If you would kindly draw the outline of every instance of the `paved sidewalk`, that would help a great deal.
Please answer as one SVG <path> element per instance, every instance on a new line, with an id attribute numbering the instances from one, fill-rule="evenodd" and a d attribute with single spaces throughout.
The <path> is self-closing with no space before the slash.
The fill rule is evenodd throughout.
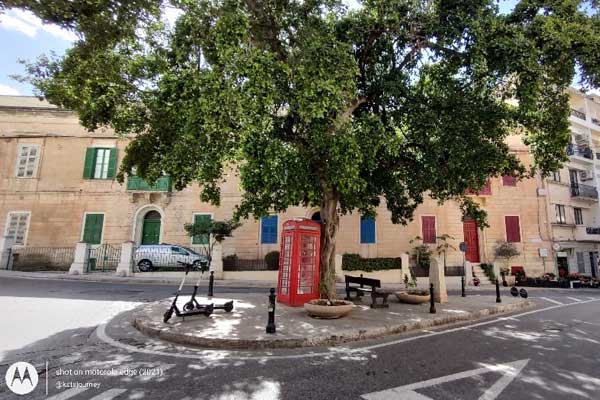
<path id="1" fill-rule="evenodd" d="M 292 308 L 278 303 L 276 309 L 277 334 L 273 335 L 265 334 L 267 319 L 267 296 L 254 294 L 237 294 L 230 298 L 214 298 L 210 301 L 216 304 L 234 299 L 234 312 L 228 313 L 217 309 L 209 318 L 202 315 L 193 316 L 183 319 L 175 316 L 167 323 L 163 323 L 163 315 L 170 305 L 170 301 L 166 299 L 162 301 L 147 304 L 135 310 L 132 318 L 135 327 L 145 334 L 176 343 L 201 347 L 231 349 L 293 348 L 298 347 L 331 345 L 460 322 L 476 320 L 493 314 L 510 312 L 530 307 L 532 304 L 527 300 L 511 297 L 503 297 L 501 304 L 495 303 L 495 296 L 485 296 L 473 295 L 464 298 L 451 295 L 449 303 L 442 305 L 436 303 L 437 313 L 429 314 L 429 303 L 418 305 L 401 304 L 393 299 L 388 309 L 371 309 L 368 303 L 370 299 L 363 299 L 363 303 L 358 303 L 349 315 L 340 319 L 328 320 L 317 319 L 307 316 L 302 307 Z M 179 309 L 189 299 L 186 295 L 179 301 Z M 210 302 L 207 298 L 199 298 L 200 303 Z"/>

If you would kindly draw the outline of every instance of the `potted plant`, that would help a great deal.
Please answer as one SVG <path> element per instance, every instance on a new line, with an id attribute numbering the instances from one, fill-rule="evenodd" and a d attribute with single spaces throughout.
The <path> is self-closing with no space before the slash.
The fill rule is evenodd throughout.
<path id="1" fill-rule="evenodd" d="M 501 274 L 506 278 L 506 286 L 512 286 L 516 283 L 514 276 L 510 276 L 510 267 L 509 269 L 510 260 L 520 255 L 520 253 L 513 243 L 505 242 L 499 242 L 494 249 L 494 253 L 496 258 L 504 259 L 504 266 L 500 270 Z M 505 281 L 503 278 L 503 282 Z"/>
<path id="2" fill-rule="evenodd" d="M 396 292 L 396 296 L 397 296 L 400 302 L 410 304 L 419 304 L 427 302 L 430 300 L 430 296 L 428 290 L 423 290 L 417 289 L 417 284 L 415 275 L 411 271 L 411 275 L 410 280 L 407 274 L 404 278 L 405 291 Z"/>
<path id="3" fill-rule="evenodd" d="M 308 315 L 314 318 L 329 319 L 335 319 L 340 318 L 350 313 L 355 305 L 351 302 L 346 300 L 333 299 L 327 298 L 314 299 L 304 304 L 304 308 Z M 325 284 L 321 280 L 320 289 L 324 289 L 321 286 Z M 320 293 L 326 293 L 326 290 L 320 290 Z"/>

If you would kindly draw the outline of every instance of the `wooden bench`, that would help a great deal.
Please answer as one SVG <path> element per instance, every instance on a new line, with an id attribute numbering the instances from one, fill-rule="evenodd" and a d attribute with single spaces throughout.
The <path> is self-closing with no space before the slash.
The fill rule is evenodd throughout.
<path id="1" fill-rule="evenodd" d="M 370 307 L 373 308 L 388 308 L 387 298 L 392 292 L 385 290 L 381 288 L 381 280 L 369 278 L 364 278 L 361 273 L 360 277 L 345 275 L 346 293 L 346 300 L 361 300 L 360 298 L 366 293 L 370 293 L 372 301 Z M 381 303 L 376 302 L 378 298 L 382 299 Z M 357 294 L 352 298 L 352 293 Z"/>

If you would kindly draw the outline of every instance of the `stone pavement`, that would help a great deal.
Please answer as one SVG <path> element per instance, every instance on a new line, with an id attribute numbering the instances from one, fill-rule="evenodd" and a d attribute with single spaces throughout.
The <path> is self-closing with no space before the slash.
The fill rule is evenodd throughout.
<path id="1" fill-rule="evenodd" d="M 217 304 L 234 299 L 234 312 L 228 313 L 217 309 L 209 318 L 202 315 L 192 316 L 184 319 L 174 316 L 167 324 L 163 323 L 163 315 L 171 303 L 167 299 L 142 306 L 135 310 L 132 319 L 135 327 L 146 335 L 181 344 L 208 348 L 247 349 L 284 348 L 330 345 L 394 334 L 459 322 L 471 321 L 495 314 L 516 311 L 533 306 L 529 301 L 510 296 L 502 298 L 502 304 L 495 303 L 495 296 L 471 295 L 466 297 L 452 296 L 447 304 L 436 304 L 437 313 L 429 314 L 429 303 L 418 305 L 403 304 L 391 299 L 389 309 L 370 309 L 369 304 L 370 298 L 365 298 L 362 303 L 357 303 L 352 312 L 348 316 L 333 320 L 324 320 L 308 317 L 302 307 L 288 307 L 277 303 L 276 310 L 277 333 L 273 335 L 265 334 L 268 296 L 255 294 L 237 294 L 227 298 L 213 298 L 210 302 Z M 180 310 L 189 297 L 185 296 L 178 302 Z M 202 304 L 209 301 L 206 297 L 198 299 Z"/>

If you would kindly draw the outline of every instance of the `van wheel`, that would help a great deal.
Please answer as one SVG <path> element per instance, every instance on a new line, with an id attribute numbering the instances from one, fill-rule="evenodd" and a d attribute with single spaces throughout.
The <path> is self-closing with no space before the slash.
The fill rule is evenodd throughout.
<path id="1" fill-rule="evenodd" d="M 138 263 L 138 267 L 141 272 L 148 272 L 152 270 L 152 265 L 151 261 L 147 260 L 142 260 Z"/>

